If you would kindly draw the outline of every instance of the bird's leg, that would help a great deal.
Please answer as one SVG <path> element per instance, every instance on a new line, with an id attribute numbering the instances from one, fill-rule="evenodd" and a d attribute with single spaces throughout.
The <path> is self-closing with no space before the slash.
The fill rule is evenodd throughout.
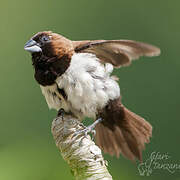
<path id="1" fill-rule="evenodd" d="M 85 138 L 88 134 L 88 133 L 92 133 L 93 137 L 95 136 L 96 132 L 94 129 L 97 124 L 101 122 L 103 122 L 101 121 L 104 119 L 100 118 L 98 119 L 92 124 L 86 127 L 85 125 L 83 130 L 80 130 L 76 132 L 75 131 L 75 135 L 84 134 Z"/>
<path id="2" fill-rule="evenodd" d="M 62 120 L 63 120 L 65 112 L 63 108 L 61 108 L 60 110 L 59 108 L 58 115 L 59 116 L 63 117 L 62 118 Z"/>

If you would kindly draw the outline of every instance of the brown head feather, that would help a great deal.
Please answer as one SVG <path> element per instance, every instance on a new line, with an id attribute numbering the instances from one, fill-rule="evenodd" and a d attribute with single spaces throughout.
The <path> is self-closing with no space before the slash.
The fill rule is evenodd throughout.
<path id="1" fill-rule="evenodd" d="M 72 41 L 58 34 L 54 33 L 50 31 L 43 31 L 45 32 L 40 32 L 31 38 L 41 46 L 42 52 L 34 53 L 32 54 L 32 58 L 33 64 L 35 68 L 35 78 L 38 82 L 40 84 L 44 86 L 53 84 L 54 83 L 56 78 L 64 73 L 68 68 L 70 64 L 71 56 L 73 55 L 74 51 L 73 44 L 72 46 Z M 42 39 L 45 35 L 49 40 L 43 43 Z"/>

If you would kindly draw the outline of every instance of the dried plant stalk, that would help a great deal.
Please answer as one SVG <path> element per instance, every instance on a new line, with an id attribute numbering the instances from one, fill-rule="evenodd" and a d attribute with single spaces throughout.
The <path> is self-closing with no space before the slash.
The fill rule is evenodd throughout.
<path id="1" fill-rule="evenodd" d="M 70 115 L 65 114 L 64 117 L 60 116 L 53 120 L 52 125 L 52 133 L 54 137 L 56 144 L 56 145 L 60 151 L 62 156 L 64 159 L 68 164 L 76 180 L 112 180 L 112 176 L 109 173 L 107 169 L 107 163 L 104 159 L 101 152 L 100 148 L 92 141 L 90 136 L 89 135 L 86 137 L 82 134 L 76 135 L 75 132 L 84 129 L 84 128 L 80 122 L 74 117 Z"/>

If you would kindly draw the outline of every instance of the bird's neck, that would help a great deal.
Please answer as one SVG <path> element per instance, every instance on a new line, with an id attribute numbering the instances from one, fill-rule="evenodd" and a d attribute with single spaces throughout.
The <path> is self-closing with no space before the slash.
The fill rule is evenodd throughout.
<path id="1" fill-rule="evenodd" d="M 71 57 L 67 55 L 61 56 L 60 58 L 56 57 L 50 57 L 52 58 L 42 55 L 44 54 L 32 54 L 32 59 L 33 65 L 35 69 L 35 74 L 34 76 L 36 80 L 40 85 L 45 86 L 51 85 L 55 83 L 56 78 L 60 76 L 65 73 L 65 72 L 68 68 L 70 64 Z"/>

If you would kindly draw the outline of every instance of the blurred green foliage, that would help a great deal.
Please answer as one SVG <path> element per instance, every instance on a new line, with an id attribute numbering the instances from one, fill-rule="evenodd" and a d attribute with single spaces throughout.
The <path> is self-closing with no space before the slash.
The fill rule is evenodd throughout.
<path id="1" fill-rule="evenodd" d="M 146 118 L 153 126 L 153 136 L 150 144 L 146 146 L 146 151 L 142 154 L 146 160 L 153 151 L 168 152 L 171 157 L 171 162 L 179 163 L 180 155 L 179 131 L 180 121 L 179 115 L 180 99 L 180 52 L 179 48 L 180 36 L 180 1 L 175 0 L 171 1 L 157 0 L 146 1 L 144 0 L 119 0 L 105 1 L 101 0 L 93 1 L 81 0 L 71 1 L 63 0 L 59 1 L 37 0 L 25 1 L 27 0 L 1 0 L 0 7 L 0 32 L 1 38 L 0 47 L 0 61 L 1 73 L 0 78 L 1 86 L 0 90 L 1 100 L 0 125 L 0 180 L 60 180 L 58 179 L 68 180 L 73 179 L 68 166 L 63 160 L 56 147 L 50 131 L 51 123 L 56 114 L 55 110 L 49 111 L 43 96 L 38 85 L 33 78 L 33 69 L 31 65 L 31 58 L 29 54 L 23 50 L 24 43 L 36 32 L 46 30 L 51 30 L 55 32 L 60 33 L 71 39 L 77 40 L 84 39 L 130 39 L 152 43 L 160 47 L 162 51 L 161 57 L 149 58 L 141 58 L 141 60 L 134 62 L 131 66 L 114 71 L 120 77 L 121 91 L 123 98 L 123 103 L 130 109 Z M 115 180 L 127 179 L 147 179 L 147 177 L 140 177 L 136 164 L 125 159 L 121 156 L 119 159 L 105 155 L 105 157 L 109 162 L 109 169 Z M 165 170 L 154 170 L 149 179 L 180 179 L 180 170 L 172 174 Z"/>

